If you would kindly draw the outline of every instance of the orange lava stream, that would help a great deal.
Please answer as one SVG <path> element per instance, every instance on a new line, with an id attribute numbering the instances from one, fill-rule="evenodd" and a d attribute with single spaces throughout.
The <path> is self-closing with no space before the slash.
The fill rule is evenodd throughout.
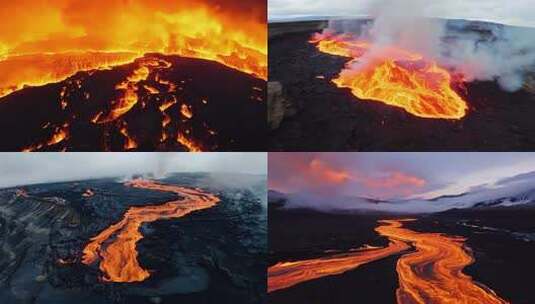
<path id="1" fill-rule="evenodd" d="M 0 34 L 0 98 L 28 86 L 35 86 L 58 82 L 80 71 L 106 68 L 130 62 L 148 53 L 157 53 L 212 60 L 262 79 L 267 79 L 267 34 L 265 21 L 260 17 L 265 8 L 259 3 L 257 8 L 251 4 L 249 11 L 240 9 L 229 4 L 227 8 L 207 0 L 141 0 L 137 1 L 105 0 L 80 1 L 75 0 L 59 0 L 55 1 L 13 1 L 0 7 L 0 17 L 5 21 Z"/>
<path id="2" fill-rule="evenodd" d="M 490 289 L 483 285 L 473 281 L 471 277 L 461 272 L 465 267 L 473 263 L 474 259 L 463 246 L 464 238 L 449 236 L 437 233 L 419 233 L 402 227 L 402 221 L 394 220 L 379 221 L 382 225 L 375 229 L 382 235 L 388 237 L 391 241 L 396 240 L 409 243 L 415 247 L 416 251 L 402 256 L 398 261 L 396 268 L 398 274 L 400 286 L 396 293 L 398 303 L 420 304 L 433 303 L 439 304 L 443 303 L 484 304 L 508 303 L 497 295 Z"/>
<path id="3" fill-rule="evenodd" d="M 184 198 L 159 205 L 140 206 L 130 207 L 121 221 L 112 225 L 91 239 L 83 250 L 82 262 L 87 265 L 99 261 L 99 267 L 103 274 L 102 280 L 110 282 L 138 282 L 147 279 L 150 275 L 149 271 L 141 267 L 137 259 L 136 243 L 143 238 L 140 228 L 143 224 L 159 220 L 177 218 L 182 217 L 192 212 L 213 207 L 219 202 L 219 198 L 212 194 L 196 189 L 161 184 L 151 181 L 136 179 L 125 184 L 132 187 L 176 193 Z"/>
<path id="4" fill-rule="evenodd" d="M 439 66 L 436 62 L 426 59 L 420 54 L 416 53 L 393 46 L 384 47 L 380 50 L 368 51 L 373 47 L 370 43 L 353 38 L 347 35 L 316 34 L 310 41 L 322 52 L 333 55 L 351 58 L 346 67 L 332 83 L 341 88 L 349 88 L 353 95 L 361 99 L 377 101 L 393 106 L 399 107 L 416 116 L 424 118 L 447 119 L 460 119 L 465 116 L 468 108 L 466 103 L 452 88 L 452 84 L 462 85 L 455 81 L 447 70 Z M 362 65 L 360 60 L 365 55 L 370 55 Z"/>
<path id="5" fill-rule="evenodd" d="M 334 255 L 320 258 L 291 262 L 280 262 L 273 266 L 268 268 L 268 292 L 272 292 L 280 289 L 284 289 L 300 283 L 316 279 L 327 276 L 337 275 L 359 267 L 360 266 L 401 252 L 411 247 L 402 241 L 392 240 L 387 247 L 381 248 L 364 248 L 353 252 Z"/>
<path id="6" fill-rule="evenodd" d="M 480 283 L 473 281 L 471 277 L 461 272 L 465 267 L 473 263 L 474 259 L 463 245 L 465 239 L 436 233 L 420 233 L 402 227 L 404 222 L 412 220 L 382 220 L 375 230 L 381 235 L 389 238 L 390 244 L 383 248 L 367 248 L 352 252 L 313 259 L 291 262 L 280 262 L 268 269 L 268 292 L 288 288 L 297 284 L 322 277 L 340 274 L 366 264 L 395 254 L 402 253 L 412 247 L 416 251 L 403 254 L 397 262 L 396 270 L 398 274 L 400 286 L 396 292 L 397 303 L 404 304 L 446 304 L 450 303 L 473 304 L 504 304 L 508 302 L 497 295 L 494 291 Z"/>

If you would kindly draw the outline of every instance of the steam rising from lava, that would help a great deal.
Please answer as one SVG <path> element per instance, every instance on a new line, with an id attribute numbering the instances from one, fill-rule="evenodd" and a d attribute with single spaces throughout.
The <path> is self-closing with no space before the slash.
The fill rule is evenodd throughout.
<path id="1" fill-rule="evenodd" d="M 349 20 L 332 20 L 325 32 L 313 38 L 311 42 L 318 43 L 319 50 L 332 54 L 354 58 L 334 82 L 341 87 L 349 87 L 359 98 L 377 100 L 403 107 L 409 112 L 420 117 L 447 118 L 463 118 L 466 107 L 463 100 L 451 89 L 462 90 L 462 83 L 477 80 L 496 80 L 504 90 L 515 91 L 522 87 L 526 73 L 530 68 L 535 70 L 535 38 L 530 30 L 491 24 L 477 24 L 472 27 L 473 32 L 467 32 L 465 27 L 469 22 L 459 21 L 450 24 L 444 20 L 426 18 L 424 10 L 427 4 L 425 0 L 392 1 L 387 0 L 379 2 L 372 10 L 373 23 L 361 23 Z M 384 79 L 397 79 L 385 87 Z M 389 89 L 399 92 L 397 96 L 390 96 Z M 330 38 L 329 45 L 319 43 Z"/>
<path id="2" fill-rule="evenodd" d="M 127 63 L 147 53 L 175 54 L 190 57 L 213 60 L 263 79 L 267 78 L 266 6 L 265 1 L 250 1 L 240 2 L 221 0 L 180 0 L 176 1 L 154 0 L 125 1 L 119 0 L 93 1 L 71 0 L 43 1 L 22 0 L 3 3 L 0 12 L 4 25 L 0 31 L 0 98 L 27 85 L 40 85 L 61 80 L 81 70 L 89 70 Z"/>

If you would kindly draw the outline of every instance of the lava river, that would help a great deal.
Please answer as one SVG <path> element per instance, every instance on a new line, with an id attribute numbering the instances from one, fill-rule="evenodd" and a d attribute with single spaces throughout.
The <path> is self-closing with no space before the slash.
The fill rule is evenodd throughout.
<path id="1" fill-rule="evenodd" d="M 145 180 L 137 179 L 126 183 L 126 185 L 137 188 L 175 193 L 183 198 L 159 205 L 137 206 L 129 208 L 120 221 L 107 228 L 90 240 L 83 250 L 82 262 L 87 265 L 98 262 L 103 275 L 102 280 L 110 282 L 138 282 L 147 279 L 150 275 L 149 271 L 141 267 L 137 259 L 138 253 L 136 249 L 136 243 L 143 238 L 140 228 L 143 224 L 159 220 L 177 218 L 182 217 L 194 211 L 210 208 L 214 206 L 220 201 L 215 195 L 200 190 L 171 185 L 167 185 Z"/>
<path id="2" fill-rule="evenodd" d="M 381 235 L 387 237 L 390 241 L 389 246 L 381 249 L 365 250 L 357 252 L 359 258 L 351 265 L 350 254 L 345 254 L 346 258 L 327 257 L 318 259 L 284 263 L 279 263 L 268 270 L 268 290 L 272 291 L 289 287 L 302 282 L 331 275 L 338 274 L 354 269 L 363 264 L 368 263 L 393 254 L 402 253 L 397 263 L 396 270 L 398 274 L 399 287 L 396 292 L 397 303 L 409 304 L 442 303 L 489 304 L 502 303 L 508 303 L 489 288 L 480 283 L 473 281 L 471 277 L 461 272 L 465 267 L 473 263 L 474 259 L 463 244 L 466 239 L 435 233 L 423 233 L 410 230 L 403 227 L 403 222 L 409 220 L 383 220 L 375 230 Z M 413 248 L 413 251 L 406 253 L 408 248 Z M 384 254 L 376 254 L 382 250 Z"/>
<path id="3" fill-rule="evenodd" d="M 353 37 L 347 34 L 335 34 L 326 32 L 315 34 L 310 41 L 323 53 L 350 58 L 345 68 L 333 82 L 337 87 L 350 89 L 352 94 L 363 100 L 371 100 L 402 108 L 410 114 L 424 118 L 447 119 L 460 119 L 465 116 L 468 108 L 466 103 L 463 99 L 453 88 L 463 88 L 462 75 L 451 75 L 449 71 L 418 53 L 402 49 L 395 46 L 375 47 L 370 43 Z"/>

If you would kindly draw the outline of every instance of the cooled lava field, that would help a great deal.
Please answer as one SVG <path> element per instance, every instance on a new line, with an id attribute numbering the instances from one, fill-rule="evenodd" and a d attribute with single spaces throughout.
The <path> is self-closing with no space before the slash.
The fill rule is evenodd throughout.
<path id="1" fill-rule="evenodd" d="M 226 181 L 248 180 L 247 186 L 230 186 L 209 173 L 181 173 L 150 181 L 139 179 L 130 183 L 121 179 L 103 179 L 33 185 L 0 190 L 0 239 L 2 251 L 0 258 L 0 303 L 9 303 L 157 303 L 261 303 L 265 302 L 266 268 L 265 258 L 267 242 L 267 217 L 265 203 L 265 177 L 253 175 L 225 176 Z M 91 256 L 91 245 L 101 240 L 96 249 L 97 255 Z M 179 189 L 183 194 L 174 193 L 165 189 Z M 133 239 L 136 248 L 120 245 L 131 244 Z M 164 190 L 148 189 L 143 187 L 160 187 Z M 131 261 L 117 268 L 126 258 Z M 187 213 L 187 206 L 196 208 Z M 141 270 L 143 277 L 135 277 Z"/>
<path id="2" fill-rule="evenodd" d="M 370 252 L 388 245 L 389 241 L 374 230 L 379 226 L 378 220 L 390 219 L 397 220 L 403 217 L 412 217 L 415 221 L 405 223 L 404 227 L 419 233 L 439 233 L 462 245 L 462 250 L 473 257 L 473 261 L 461 271 L 476 283 L 476 288 L 489 288 L 490 299 L 480 298 L 483 303 L 499 303 L 490 298 L 499 297 L 505 302 L 529 304 L 534 302 L 530 278 L 535 265 L 531 257 L 535 254 L 535 226 L 532 221 L 534 214 L 534 207 L 452 210 L 432 215 L 408 216 L 385 214 L 331 214 L 299 209 L 285 209 L 270 203 L 269 216 L 269 263 L 271 269 L 279 262 L 295 262 L 346 254 L 356 252 L 354 248 L 365 247 Z M 403 257 L 410 258 L 415 256 L 415 247 L 369 262 L 338 274 L 324 276 L 311 280 L 305 280 L 292 286 L 271 291 L 268 296 L 270 303 L 356 303 L 406 303 L 396 301 L 396 293 L 400 286 L 400 279 L 397 267 Z M 431 260 L 420 268 L 430 282 L 445 279 L 435 273 L 436 261 Z M 404 281 L 405 286 L 411 286 L 412 281 Z M 459 284 L 459 291 L 467 286 Z M 415 273 L 419 269 L 415 264 Z M 328 267 L 322 271 L 330 271 Z M 433 237 L 435 241 L 441 238 Z"/>
<path id="3" fill-rule="evenodd" d="M 535 118 L 535 93 L 527 85 L 515 92 L 504 91 L 495 81 L 476 81 L 464 83 L 464 88 L 456 91 L 467 103 L 468 108 L 465 116 L 460 119 L 434 119 L 417 117 L 401 108 L 370 100 L 363 100 L 353 95 L 350 89 L 337 87 L 333 82 L 350 59 L 321 52 L 310 41 L 315 33 L 321 32 L 326 22 L 306 25 L 300 22 L 290 23 L 270 24 L 269 55 L 269 82 L 280 82 L 283 107 L 276 115 L 284 117 L 278 126 L 269 132 L 269 146 L 271 151 L 476 151 L 526 151 L 535 148 L 533 116 Z M 465 35 L 487 35 L 488 32 L 467 26 Z"/>
<path id="4" fill-rule="evenodd" d="M 264 151 L 266 144 L 265 102 L 266 84 L 264 80 L 213 61 L 161 54 L 147 54 L 131 63 L 108 68 L 79 72 L 63 81 L 35 87 L 27 87 L 0 98 L 0 151 L 235 151 Z"/>

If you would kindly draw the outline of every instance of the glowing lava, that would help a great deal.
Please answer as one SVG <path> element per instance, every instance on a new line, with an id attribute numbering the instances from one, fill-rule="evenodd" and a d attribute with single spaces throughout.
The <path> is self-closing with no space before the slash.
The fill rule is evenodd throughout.
<path id="1" fill-rule="evenodd" d="M 100 270 L 104 273 L 102 280 L 112 282 L 138 282 L 147 279 L 150 275 L 149 271 L 141 267 L 137 259 L 136 243 L 143 238 L 140 228 L 143 224 L 159 220 L 177 218 L 182 217 L 194 211 L 210 208 L 216 205 L 220 201 L 215 195 L 196 189 L 161 184 L 151 181 L 137 179 L 126 183 L 126 185 L 137 188 L 177 193 L 182 199 L 159 205 L 137 206 L 129 208 L 121 221 L 112 225 L 91 239 L 90 243 L 83 249 L 83 263 L 89 265 L 98 261 Z"/>
<path id="2" fill-rule="evenodd" d="M 171 54 L 215 61 L 262 79 L 267 79 L 267 32 L 264 18 L 265 6 L 260 0 L 242 4 L 223 3 L 219 1 L 183 0 L 172 1 L 162 0 L 142 0 L 138 1 L 104 0 L 83 1 L 73 0 L 52 1 L 12 1 L 1 6 L 0 17 L 5 21 L 0 34 L 0 98 L 28 86 L 35 86 L 58 82 L 80 71 L 103 69 L 133 61 L 147 53 Z"/>
<path id="3" fill-rule="evenodd" d="M 456 78 L 452 77 L 447 70 L 439 66 L 436 62 L 426 59 L 422 55 L 392 46 L 384 47 L 379 50 L 370 51 L 372 45 L 368 42 L 353 38 L 349 35 L 334 35 L 328 34 L 316 34 L 310 41 L 322 52 L 338 56 L 352 58 L 346 65 L 346 67 L 332 83 L 341 88 L 349 88 L 353 95 L 361 99 L 378 101 L 393 106 L 399 107 L 416 116 L 424 118 L 449 119 L 459 119 L 465 116 L 468 108 L 466 102 L 452 89 L 452 85 L 461 86 L 461 82 L 456 82 Z M 366 55 L 365 62 L 361 60 Z"/>
<path id="4" fill-rule="evenodd" d="M 387 237 L 391 240 L 397 240 L 409 243 L 415 247 L 416 251 L 402 256 L 398 261 L 396 268 L 398 274 L 400 286 L 396 293 L 397 303 L 417 303 L 421 304 L 430 303 L 460 303 L 489 304 L 508 303 L 497 295 L 489 288 L 479 283 L 473 281 L 471 277 L 461 271 L 475 261 L 468 251 L 463 247 L 464 238 L 449 236 L 437 233 L 420 233 L 402 227 L 402 222 L 395 220 L 388 221 L 380 221 L 381 225 L 376 230 L 382 235 Z"/>
<path id="5" fill-rule="evenodd" d="M 361 249 L 357 251 L 314 259 L 291 262 L 282 262 L 268 268 L 268 293 L 290 287 L 303 282 L 327 276 L 340 274 L 358 267 L 364 264 L 378 260 L 394 254 L 402 253 L 397 263 L 396 269 L 400 286 L 396 292 L 397 303 L 404 304 L 425 304 L 429 303 L 440 304 L 456 303 L 475 304 L 508 304 L 489 288 L 480 283 L 473 281 L 471 277 L 461 272 L 465 267 L 473 263 L 474 259 L 462 244 L 466 239 L 435 233 L 420 233 L 402 227 L 405 220 L 383 220 L 375 230 L 381 235 L 389 238 L 390 244 L 384 248 Z M 415 248 L 413 252 L 405 253 L 409 248 Z"/>
<path id="6" fill-rule="evenodd" d="M 403 242 L 399 241 L 393 241 L 387 247 L 381 248 L 364 248 L 348 253 L 340 254 L 314 259 L 291 262 L 280 262 L 268 269 L 268 292 L 272 292 L 281 289 L 287 288 L 303 282 L 327 276 L 340 274 L 358 267 L 362 265 L 404 251 L 410 247 Z"/>

